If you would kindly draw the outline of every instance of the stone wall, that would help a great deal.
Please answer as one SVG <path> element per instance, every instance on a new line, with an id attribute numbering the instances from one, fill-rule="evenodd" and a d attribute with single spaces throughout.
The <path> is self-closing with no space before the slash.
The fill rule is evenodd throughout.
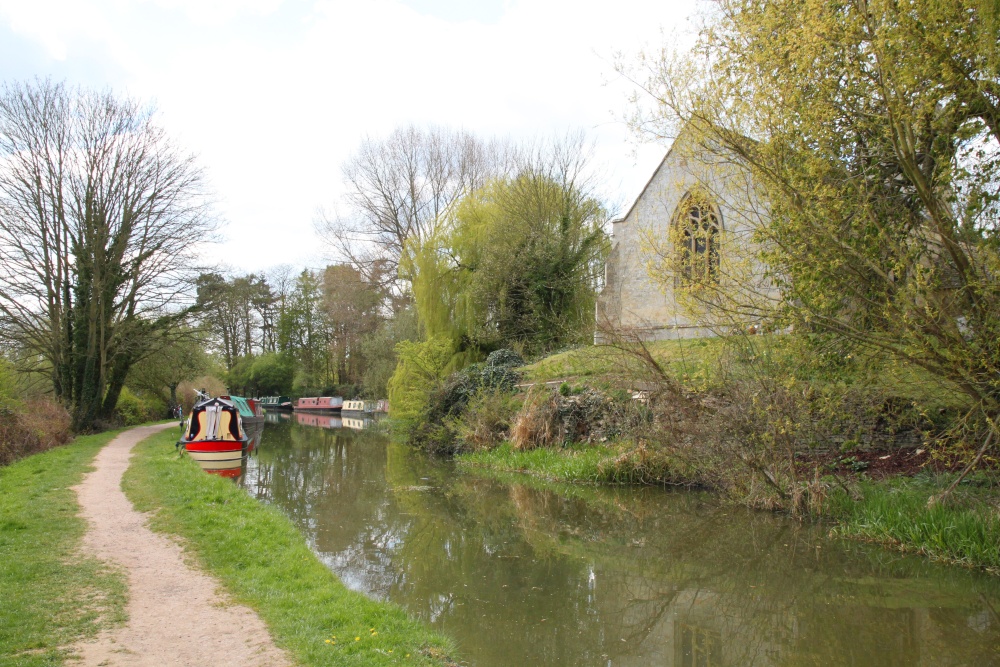
<path id="1" fill-rule="evenodd" d="M 646 340 L 701 337 L 711 335 L 720 325 L 709 312 L 693 314 L 676 303 L 671 265 L 675 251 L 670 240 L 670 230 L 684 197 L 695 190 L 705 193 L 715 205 L 720 219 L 720 284 L 742 285 L 761 280 L 763 274 L 749 240 L 754 225 L 759 224 L 762 209 L 746 172 L 720 156 L 704 151 L 692 132 L 681 133 L 635 202 L 622 218 L 612 223 L 612 251 L 606 267 L 606 284 L 597 304 L 598 340 L 604 339 L 599 329 L 608 326 L 637 334 Z"/>

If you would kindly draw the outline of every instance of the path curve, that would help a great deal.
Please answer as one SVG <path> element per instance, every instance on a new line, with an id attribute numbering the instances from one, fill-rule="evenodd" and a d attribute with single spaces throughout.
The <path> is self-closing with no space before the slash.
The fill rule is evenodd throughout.
<path id="1" fill-rule="evenodd" d="M 121 483 L 133 445 L 156 432 L 175 424 L 134 428 L 119 435 L 100 451 L 94 461 L 95 470 L 87 475 L 75 489 L 84 516 L 89 524 L 84 539 L 84 548 L 102 559 L 112 562 L 126 571 L 129 589 L 128 621 L 125 626 L 102 632 L 95 640 L 78 644 L 73 650 L 83 660 L 72 663 L 87 667 L 160 667 L 164 666 L 217 667 L 275 667 L 291 665 L 293 661 L 275 647 L 265 625 L 251 609 L 227 600 L 215 579 L 186 565 L 181 548 L 168 538 L 149 529 L 144 515 L 136 511 L 121 490 Z"/>

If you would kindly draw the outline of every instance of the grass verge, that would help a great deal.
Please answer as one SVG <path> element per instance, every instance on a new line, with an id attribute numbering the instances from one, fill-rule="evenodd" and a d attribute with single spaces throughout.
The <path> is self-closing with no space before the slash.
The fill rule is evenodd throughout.
<path id="1" fill-rule="evenodd" d="M 515 450 L 508 442 L 494 449 L 460 454 L 456 456 L 456 461 L 461 465 L 478 467 L 503 472 L 513 472 L 529 474 L 551 481 L 585 483 L 600 483 L 600 464 L 614 455 L 607 447 L 570 447 L 560 450 L 545 448 L 539 448 L 523 451 Z"/>
<path id="2" fill-rule="evenodd" d="M 125 620 L 126 584 L 123 576 L 96 559 L 82 556 L 78 549 L 87 524 L 78 514 L 79 507 L 71 487 L 79 482 L 97 452 L 119 432 L 115 431 L 77 438 L 68 444 L 21 460 L 0 470 L 0 665 L 26 667 L 61 665 L 68 654 L 68 645 L 92 636 L 105 627 Z"/>
<path id="3" fill-rule="evenodd" d="M 551 355 L 521 368 L 525 375 L 525 380 L 531 382 L 542 382 L 563 379 L 586 381 L 598 380 L 619 371 L 622 358 L 621 352 L 609 346 L 592 346 L 588 345 Z M 712 372 L 724 348 L 722 339 L 714 338 L 658 341 L 648 343 L 647 347 L 657 361 L 668 366 L 680 377 L 703 378 Z"/>
<path id="4" fill-rule="evenodd" d="M 195 463 L 174 453 L 175 431 L 171 429 L 139 443 L 123 483 L 127 495 L 139 510 L 153 513 L 151 524 L 154 529 L 178 536 L 199 565 L 219 579 L 236 600 L 256 610 L 267 624 L 276 643 L 304 665 L 443 665 L 453 648 L 447 640 L 435 634 L 394 605 L 378 602 L 347 589 L 309 549 L 303 536 L 278 509 L 258 502 L 228 480 L 204 474 Z"/>
<path id="5" fill-rule="evenodd" d="M 846 537 L 875 542 L 928 556 L 933 559 L 971 567 L 983 568 L 1000 574 L 1000 512 L 996 490 L 986 485 L 967 485 L 949 502 L 928 507 L 928 498 L 941 492 L 951 480 L 951 475 L 921 475 L 913 478 L 899 478 L 877 482 L 867 481 L 861 483 L 861 500 L 851 499 L 841 492 L 831 499 L 831 510 L 839 522 L 834 532 Z"/>

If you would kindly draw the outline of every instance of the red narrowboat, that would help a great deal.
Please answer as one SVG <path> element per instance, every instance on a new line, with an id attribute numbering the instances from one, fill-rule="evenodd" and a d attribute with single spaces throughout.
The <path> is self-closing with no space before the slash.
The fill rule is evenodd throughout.
<path id="1" fill-rule="evenodd" d="M 206 399 L 196 403 L 189 418 L 187 429 L 179 442 L 192 458 L 202 463 L 209 463 L 209 467 L 218 470 L 239 467 L 247 449 L 249 437 L 244 430 L 238 408 L 232 401 L 220 397 Z"/>

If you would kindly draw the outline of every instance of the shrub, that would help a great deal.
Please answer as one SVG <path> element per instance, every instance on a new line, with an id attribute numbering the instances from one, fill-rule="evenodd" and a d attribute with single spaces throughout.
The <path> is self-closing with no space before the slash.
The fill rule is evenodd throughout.
<path id="1" fill-rule="evenodd" d="M 634 431 L 639 426 L 650 422 L 651 414 L 648 408 L 628 397 L 620 399 L 592 388 L 585 388 L 578 392 L 561 388 L 555 392 L 543 386 L 536 385 L 529 393 L 512 429 L 511 440 L 516 449 L 528 449 L 538 446 L 560 445 L 570 442 L 585 442 L 606 441 Z"/>
<path id="2" fill-rule="evenodd" d="M 521 378 L 521 373 L 515 369 L 525 364 L 523 358 L 511 349 L 501 349 L 493 352 L 488 356 L 484 365 L 480 372 L 481 385 L 485 388 L 502 391 L 512 391 Z"/>
<path id="3" fill-rule="evenodd" d="M 541 446 L 549 446 L 562 443 L 561 422 L 556 394 L 541 386 L 536 385 L 530 389 L 523 405 L 514 422 L 510 437 L 511 442 L 516 450 L 526 450 Z"/>
<path id="4" fill-rule="evenodd" d="M 140 398 L 126 387 L 121 390 L 116 407 L 116 411 L 123 424 L 127 426 L 132 426 L 144 423 L 148 419 L 147 415 L 148 411 L 147 407 L 141 398 Z"/>
<path id="5" fill-rule="evenodd" d="M 28 400 L 19 410 L 8 406 L 0 406 L 0 465 L 7 465 L 19 459 L 66 443 L 72 438 L 70 414 L 63 407 L 48 399 Z"/>
<path id="6" fill-rule="evenodd" d="M 461 450 L 471 450 L 492 449 L 508 438 L 512 423 L 518 411 L 520 401 L 509 392 L 499 391 L 483 390 L 470 400 L 466 408 L 454 424 Z"/>
<path id="7" fill-rule="evenodd" d="M 463 441 L 460 430 L 470 434 L 474 441 L 493 442 L 493 436 L 487 437 L 483 430 L 489 421 L 494 421 L 493 427 L 507 429 L 501 425 L 507 420 L 496 410 L 504 399 L 500 396 L 511 394 L 521 376 L 516 367 L 524 363 L 522 358 L 511 350 L 498 350 L 489 355 L 485 363 L 476 363 L 448 376 L 439 387 L 427 393 L 423 408 L 415 426 L 410 430 L 409 444 L 433 453 L 454 454 L 461 448 Z M 484 413 L 472 418 L 480 423 L 473 426 L 471 421 L 460 426 L 460 418 L 476 396 L 497 395 L 496 404 L 484 405 L 476 409 Z M 398 413 L 393 403 L 394 416 Z M 487 418 L 487 413 L 492 411 L 493 415 Z"/>
<path id="8" fill-rule="evenodd" d="M 458 447 L 457 434 L 450 424 L 427 422 L 420 422 L 411 429 L 408 442 L 412 446 L 417 447 L 431 454 L 442 455 L 452 455 L 457 453 Z"/>

